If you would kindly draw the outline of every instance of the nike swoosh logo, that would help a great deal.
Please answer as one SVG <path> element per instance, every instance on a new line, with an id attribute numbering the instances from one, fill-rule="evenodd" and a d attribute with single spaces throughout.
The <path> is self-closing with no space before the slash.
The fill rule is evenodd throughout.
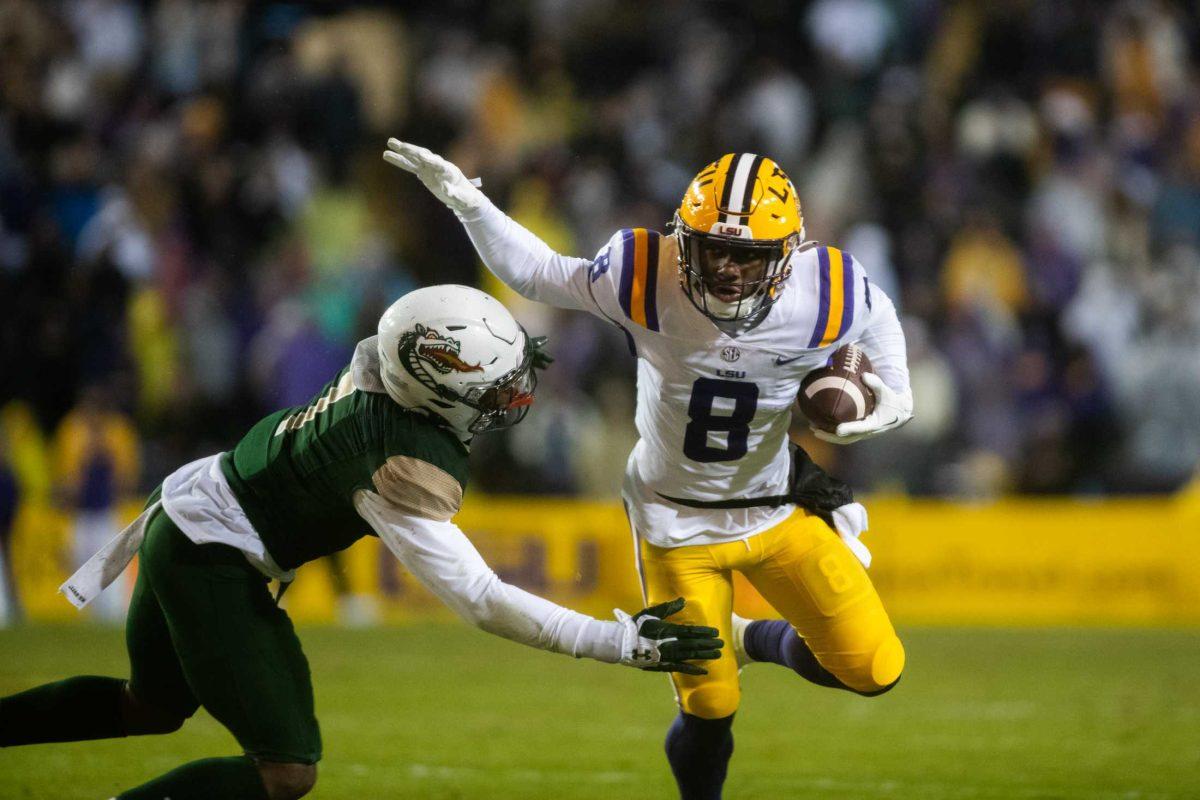
<path id="1" fill-rule="evenodd" d="M 805 356 L 801 355 L 790 358 L 785 359 L 778 355 L 775 361 L 775 365 L 780 366 L 785 365 L 804 357 Z"/>

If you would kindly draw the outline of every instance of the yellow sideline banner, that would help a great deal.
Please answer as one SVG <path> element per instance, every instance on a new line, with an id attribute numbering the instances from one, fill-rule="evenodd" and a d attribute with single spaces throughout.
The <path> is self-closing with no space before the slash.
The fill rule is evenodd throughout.
<path id="1" fill-rule="evenodd" d="M 979 505 L 888 497 L 867 500 L 872 528 L 863 538 L 875 556 L 870 575 L 897 623 L 1025 625 L 1096 624 L 1200 624 L 1200 494 L 1194 489 L 1177 497 L 1086 501 L 1070 499 L 1007 499 Z M 642 606 L 630 533 L 620 504 L 545 499 L 473 496 L 456 519 L 502 579 L 582 611 L 607 618 L 615 606 L 633 610 Z M 283 602 L 297 621 L 335 621 L 337 588 L 376 608 L 385 622 L 449 613 L 371 536 L 329 561 L 304 566 Z M 79 615 L 55 590 L 68 574 L 69 519 L 45 507 L 22 507 L 13 542 L 13 566 L 26 614 L 34 620 L 69 620 Z M 742 614 L 765 617 L 771 610 L 739 576 L 736 601 Z M 121 590 L 131 589 L 135 565 Z M 138 506 L 130 506 L 124 515 L 131 520 Z"/>

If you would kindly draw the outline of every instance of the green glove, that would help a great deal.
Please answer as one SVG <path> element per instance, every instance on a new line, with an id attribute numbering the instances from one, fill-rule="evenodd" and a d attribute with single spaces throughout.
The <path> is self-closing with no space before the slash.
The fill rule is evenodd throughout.
<path id="1" fill-rule="evenodd" d="M 706 675 L 708 671 L 701 666 L 687 662 L 719 659 L 724 642 L 718 638 L 718 631 L 712 627 L 666 622 L 666 618 L 680 612 L 686 604 L 682 597 L 671 601 L 644 609 L 631 617 L 621 610 L 615 610 L 616 618 L 626 627 L 620 662 L 646 671 L 677 672 L 695 675 Z"/>
<path id="2" fill-rule="evenodd" d="M 532 352 L 532 365 L 534 369 L 541 370 L 545 370 L 555 359 L 548 354 L 544 349 L 548 341 L 548 337 L 544 336 L 539 336 L 530 338 Z"/>

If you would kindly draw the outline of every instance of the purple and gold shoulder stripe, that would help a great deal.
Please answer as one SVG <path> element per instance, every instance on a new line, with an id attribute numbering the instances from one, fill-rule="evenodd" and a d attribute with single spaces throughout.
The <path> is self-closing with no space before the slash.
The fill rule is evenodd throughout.
<path id="1" fill-rule="evenodd" d="M 817 317 L 808 347 L 812 349 L 828 346 L 848 332 L 854 319 L 855 292 L 853 260 L 850 254 L 831 247 L 819 247 L 817 251 L 819 280 Z"/>
<path id="2" fill-rule="evenodd" d="M 621 269 L 618 296 L 621 307 L 626 317 L 641 326 L 656 332 L 660 330 L 657 305 L 657 286 L 660 233 L 643 228 L 622 230 L 620 243 L 621 257 Z"/>

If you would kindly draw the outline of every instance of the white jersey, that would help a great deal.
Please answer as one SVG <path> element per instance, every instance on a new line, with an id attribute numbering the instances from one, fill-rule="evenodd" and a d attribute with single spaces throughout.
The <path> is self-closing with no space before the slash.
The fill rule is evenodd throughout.
<path id="1" fill-rule="evenodd" d="M 636 425 L 640 438 L 628 461 L 622 495 L 638 535 L 662 547 L 717 543 L 746 538 L 779 523 L 793 511 L 792 506 L 731 509 L 693 508 L 674 500 L 710 502 L 786 494 L 790 463 L 787 434 L 801 379 L 843 344 L 860 340 L 881 378 L 896 390 L 908 387 L 902 336 L 893 306 L 850 255 L 831 247 L 813 246 L 792 258 L 793 273 L 763 320 L 753 328 L 727 333 L 696 308 L 680 288 L 674 239 L 646 229 L 619 230 L 593 260 L 561 257 L 490 204 L 462 219 L 488 267 L 510 286 L 531 299 L 592 312 L 622 329 L 638 362 Z"/>

